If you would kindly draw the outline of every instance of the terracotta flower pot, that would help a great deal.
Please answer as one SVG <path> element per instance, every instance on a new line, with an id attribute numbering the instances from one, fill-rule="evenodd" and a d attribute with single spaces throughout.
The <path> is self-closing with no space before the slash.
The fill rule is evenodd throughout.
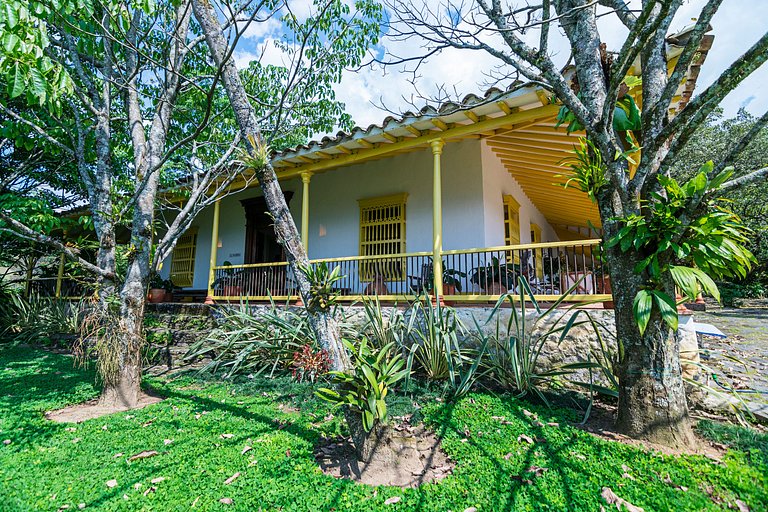
<path id="1" fill-rule="evenodd" d="M 148 296 L 148 302 L 155 304 L 162 303 L 165 299 L 165 295 L 166 293 L 164 289 L 160 288 L 150 288 Z"/>
<path id="2" fill-rule="evenodd" d="M 605 294 L 612 294 L 612 288 L 611 283 L 610 276 L 605 275 L 598 283 L 600 286 L 600 293 Z M 614 309 L 614 301 L 611 300 L 602 302 L 604 309 Z"/>
<path id="3" fill-rule="evenodd" d="M 365 289 L 365 295 L 388 295 L 388 289 L 382 277 L 378 277 L 368 284 Z"/>
<path id="4" fill-rule="evenodd" d="M 499 295 L 503 294 L 507 292 L 507 288 L 503 284 L 496 282 L 490 282 L 484 289 L 485 293 L 489 295 Z"/>

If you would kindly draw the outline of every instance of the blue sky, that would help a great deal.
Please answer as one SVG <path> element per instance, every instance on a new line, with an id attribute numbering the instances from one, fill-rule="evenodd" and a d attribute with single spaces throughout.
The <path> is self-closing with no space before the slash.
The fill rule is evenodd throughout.
<path id="1" fill-rule="evenodd" d="M 498 61 L 488 54 L 463 50 L 446 50 L 428 60 L 419 70 L 416 81 L 418 92 L 411 82 L 413 76 L 397 68 L 370 68 L 346 72 L 342 81 L 337 87 L 338 98 L 346 103 L 348 111 L 358 125 L 364 126 L 381 121 L 389 113 L 381 109 L 382 104 L 396 112 L 414 109 L 411 104 L 424 105 L 418 94 L 434 97 L 441 86 L 456 96 L 482 92 L 488 80 L 486 74 Z M 725 0 L 712 22 L 715 41 L 699 76 L 697 92 L 712 83 L 728 65 L 768 31 L 768 0 Z M 281 55 L 274 49 L 273 40 L 280 37 L 282 27 L 277 17 L 250 27 L 236 55 L 240 68 L 261 54 L 265 62 L 280 63 Z M 722 105 L 727 115 L 734 115 L 741 106 L 758 115 L 768 110 L 768 63 L 746 80 L 726 98 Z M 601 37 L 611 49 L 618 49 L 626 34 L 626 29 L 611 16 L 600 18 Z M 705 2 L 701 0 L 690 0 L 684 3 L 672 25 L 673 32 L 691 24 Z M 418 51 L 419 41 L 391 41 L 385 37 L 378 51 L 390 50 L 399 54 Z M 550 47 L 556 64 L 563 64 L 567 56 L 567 46 L 554 30 Z M 311 0 L 288 0 L 293 12 L 301 18 L 311 15 Z M 431 8 L 444 8 L 446 2 L 431 0 L 413 0 L 426 2 Z"/>

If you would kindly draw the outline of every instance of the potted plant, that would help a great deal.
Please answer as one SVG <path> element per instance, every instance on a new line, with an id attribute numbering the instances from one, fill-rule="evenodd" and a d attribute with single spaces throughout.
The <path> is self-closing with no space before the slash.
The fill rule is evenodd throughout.
<path id="1" fill-rule="evenodd" d="M 478 286 L 489 295 L 499 295 L 514 287 L 517 272 L 514 266 L 502 262 L 496 257 L 492 257 L 489 263 L 485 265 L 481 265 L 471 270 L 470 275 L 470 282 Z"/>
<path id="2" fill-rule="evenodd" d="M 150 277 L 149 286 L 148 301 L 155 304 L 158 303 L 162 303 L 165 299 L 165 290 L 164 281 L 158 272 L 153 272 Z"/>
<path id="3" fill-rule="evenodd" d="M 173 302 L 174 297 L 173 293 L 176 288 L 171 278 L 162 281 L 162 287 L 165 293 L 163 302 Z"/>
<path id="4" fill-rule="evenodd" d="M 445 260 L 443 260 L 443 295 L 455 295 L 457 291 L 462 293 L 462 284 L 461 279 L 467 277 L 467 273 L 459 270 L 448 267 Z M 430 263 L 426 273 L 424 287 L 427 292 L 432 292 L 434 285 L 434 278 L 433 265 Z"/>
<path id="5" fill-rule="evenodd" d="M 223 270 L 223 275 L 213 283 L 214 288 L 221 288 L 223 296 L 232 297 L 236 297 L 242 295 L 242 287 L 241 272 L 237 271 L 231 267 L 232 263 L 228 261 L 224 261 L 222 267 L 228 267 Z"/>

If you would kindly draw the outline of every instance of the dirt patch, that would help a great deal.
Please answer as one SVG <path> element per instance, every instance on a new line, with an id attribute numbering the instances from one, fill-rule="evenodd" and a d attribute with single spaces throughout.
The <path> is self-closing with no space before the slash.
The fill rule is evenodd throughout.
<path id="1" fill-rule="evenodd" d="M 97 399 L 82 403 L 73 405 L 57 410 L 46 412 L 45 417 L 51 421 L 63 423 L 79 423 L 87 420 L 97 418 L 109 414 L 144 408 L 149 405 L 157 403 L 164 399 L 144 393 L 141 393 L 138 404 L 135 408 L 115 407 L 109 407 L 100 405 Z"/>
<path id="2" fill-rule="evenodd" d="M 586 425 L 573 425 L 600 438 L 642 448 L 648 451 L 660 452 L 666 455 L 701 455 L 719 462 L 727 450 L 727 447 L 718 443 L 714 443 L 697 435 L 696 447 L 692 449 L 670 447 L 639 439 L 632 438 L 618 432 L 615 427 L 616 407 L 605 404 L 595 404 Z"/>
<path id="3" fill-rule="evenodd" d="M 324 473 L 336 477 L 350 479 L 357 482 L 375 486 L 382 485 L 405 487 L 416 487 L 424 483 L 441 479 L 451 473 L 454 464 L 441 449 L 439 438 L 422 426 L 412 426 L 406 423 L 391 427 L 385 445 L 386 454 L 382 456 L 376 455 L 367 463 L 359 461 L 350 439 L 341 438 L 323 438 L 315 451 L 315 457 Z"/>

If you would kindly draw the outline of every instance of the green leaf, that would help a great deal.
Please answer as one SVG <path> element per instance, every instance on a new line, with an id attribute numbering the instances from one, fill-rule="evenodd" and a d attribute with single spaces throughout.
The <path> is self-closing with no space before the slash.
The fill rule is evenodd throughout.
<path id="1" fill-rule="evenodd" d="M 10 98 L 16 98 L 24 92 L 26 79 L 23 65 L 17 62 L 14 66 L 14 76 L 11 87 L 9 92 Z"/>
<path id="2" fill-rule="evenodd" d="M 637 322 L 640 333 L 643 334 L 649 322 L 652 308 L 652 298 L 650 292 L 647 290 L 640 290 L 635 297 L 633 304 L 633 309 L 635 321 Z"/>
<path id="3" fill-rule="evenodd" d="M 653 295 L 654 301 L 660 310 L 662 318 L 671 328 L 676 330 L 678 327 L 678 323 L 679 319 L 674 298 L 663 292 L 656 290 L 652 290 L 651 293 Z"/>

